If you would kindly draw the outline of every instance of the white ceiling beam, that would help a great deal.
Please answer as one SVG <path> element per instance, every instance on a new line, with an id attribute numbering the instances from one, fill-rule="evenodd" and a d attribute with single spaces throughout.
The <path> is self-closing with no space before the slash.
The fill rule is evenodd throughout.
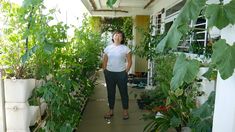
<path id="1" fill-rule="evenodd" d="M 92 6 L 88 0 L 81 0 L 84 6 L 86 7 L 90 14 L 91 14 L 91 10 L 93 10 L 92 7 Z"/>
<path id="2" fill-rule="evenodd" d="M 144 7 L 144 9 L 148 8 L 155 0 L 150 0 Z"/>
<path id="3" fill-rule="evenodd" d="M 98 9 L 101 9 L 102 8 L 101 4 L 101 0 L 97 0 L 97 3 L 96 4 Z"/>
<path id="4" fill-rule="evenodd" d="M 96 16 L 112 17 L 116 17 L 129 16 L 144 15 L 150 15 L 150 10 L 146 10 L 146 9 L 144 10 L 139 8 L 138 10 L 134 9 L 125 10 L 129 12 L 127 13 L 123 12 L 107 11 L 91 11 L 91 15 Z"/>

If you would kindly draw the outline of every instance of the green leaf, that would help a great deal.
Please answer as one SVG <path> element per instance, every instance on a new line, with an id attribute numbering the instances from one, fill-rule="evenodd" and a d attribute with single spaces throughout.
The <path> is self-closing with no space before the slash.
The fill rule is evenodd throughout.
<path id="1" fill-rule="evenodd" d="M 61 48 L 66 46 L 68 43 L 64 42 L 53 42 L 55 43 L 50 43 L 52 44 L 56 47 L 57 47 Z"/>
<path id="2" fill-rule="evenodd" d="M 44 51 L 48 54 L 50 54 L 54 51 L 55 47 L 51 44 L 49 43 L 44 45 Z"/>
<path id="3" fill-rule="evenodd" d="M 193 81 L 196 77 L 199 70 L 200 63 L 196 60 L 187 60 L 185 54 L 181 54 L 177 59 L 174 68 L 173 73 L 173 77 L 171 81 L 171 88 L 174 90 L 181 86 L 183 83 L 184 82 L 189 83 Z"/>
<path id="4" fill-rule="evenodd" d="M 181 96 L 183 93 L 184 92 L 183 89 L 178 88 L 177 90 L 176 88 L 175 94 L 177 97 Z"/>
<path id="5" fill-rule="evenodd" d="M 34 46 L 25 53 L 22 57 L 22 62 L 23 64 L 36 52 L 39 47 L 40 46 L 36 45 Z"/>
<path id="6" fill-rule="evenodd" d="M 213 44 L 213 49 L 212 60 L 212 64 L 214 64 L 219 71 L 222 79 L 226 79 L 230 77 L 234 72 L 235 64 L 235 45 L 231 46 L 226 43 L 226 40 L 222 39 Z"/>
<path id="7" fill-rule="evenodd" d="M 157 46 L 157 51 L 162 52 L 163 52 L 163 50 L 167 48 L 171 48 L 175 49 L 179 43 L 180 40 L 185 33 L 186 35 L 189 30 L 188 26 L 190 22 L 190 20 L 196 20 L 204 6 L 206 2 L 206 0 L 187 0 L 187 1 L 184 7 L 182 8 L 180 13 L 176 19 L 168 32 L 166 36 Z"/>
<path id="8" fill-rule="evenodd" d="M 230 23 L 235 24 L 235 0 L 231 0 L 233 1 L 229 1 L 231 2 L 225 5 L 225 11 L 228 18 L 230 22 Z"/>
<path id="9" fill-rule="evenodd" d="M 111 8 L 112 8 L 114 4 L 115 4 L 117 0 L 107 0 L 106 5 Z"/>
<path id="10" fill-rule="evenodd" d="M 235 24 L 235 1 L 233 0 L 229 3 L 224 5 L 222 4 L 212 4 L 207 7 L 206 10 L 205 14 L 208 20 L 208 27 L 212 27 L 215 26 L 219 29 L 221 29 L 225 27 L 229 24 Z"/>
<path id="11" fill-rule="evenodd" d="M 173 116 L 170 121 L 170 125 L 173 127 L 178 127 L 181 123 L 181 122 L 180 118 L 178 118 L 174 116 Z"/>
<path id="12" fill-rule="evenodd" d="M 202 76 L 208 79 L 209 80 L 215 80 L 217 75 L 217 71 L 213 70 L 213 67 L 209 67 L 209 69 L 206 73 L 205 72 Z"/>
<path id="13" fill-rule="evenodd" d="M 229 21 L 226 15 L 225 8 L 224 10 L 224 5 L 212 4 L 210 5 L 206 8 L 206 10 L 205 14 L 208 19 L 208 27 L 212 27 L 215 26 L 219 29 L 221 29 L 225 27 L 229 24 Z"/>
<path id="14" fill-rule="evenodd" d="M 187 35 L 186 34 L 190 29 L 189 25 L 187 24 L 181 24 L 183 25 L 179 25 L 177 29 L 179 30 L 177 31 L 180 31 L 183 35 Z"/>
<path id="15" fill-rule="evenodd" d="M 171 98 L 169 97 L 167 97 L 166 104 L 166 106 L 171 104 Z"/>

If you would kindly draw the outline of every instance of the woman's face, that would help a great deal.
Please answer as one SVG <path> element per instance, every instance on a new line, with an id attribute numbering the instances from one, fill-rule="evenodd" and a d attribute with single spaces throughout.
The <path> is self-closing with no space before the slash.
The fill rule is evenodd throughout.
<path id="1" fill-rule="evenodd" d="M 121 44 L 121 42 L 123 39 L 122 34 L 120 33 L 115 33 L 113 37 L 113 40 L 115 44 Z"/>

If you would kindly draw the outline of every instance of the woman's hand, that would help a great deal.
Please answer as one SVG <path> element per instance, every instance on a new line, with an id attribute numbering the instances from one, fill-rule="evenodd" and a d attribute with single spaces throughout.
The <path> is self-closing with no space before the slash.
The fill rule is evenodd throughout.
<path id="1" fill-rule="evenodd" d="M 103 59 L 102 67 L 104 71 L 105 70 L 107 66 L 108 58 L 107 54 L 104 54 Z"/>
<path id="2" fill-rule="evenodd" d="M 132 54 L 129 52 L 127 55 L 127 65 L 126 72 L 128 73 L 132 65 Z"/>

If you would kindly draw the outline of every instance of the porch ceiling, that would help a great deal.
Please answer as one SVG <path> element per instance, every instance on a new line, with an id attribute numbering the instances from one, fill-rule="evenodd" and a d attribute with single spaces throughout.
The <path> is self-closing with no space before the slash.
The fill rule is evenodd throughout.
<path id="1" fill-rule="evenodd" d="M 96 16 L 116 17 L 125 16 L 145 15 L 150 15 L 150 10 L 154 3 L 158 1 L 159 0 L 117 0 L 117 1 L 113 6 L 113 8 L 111 8 L 107 7 L 106 2 L 108 0 L 82 0 L 83 3 L 90 13 L 91 15 Z"/>

